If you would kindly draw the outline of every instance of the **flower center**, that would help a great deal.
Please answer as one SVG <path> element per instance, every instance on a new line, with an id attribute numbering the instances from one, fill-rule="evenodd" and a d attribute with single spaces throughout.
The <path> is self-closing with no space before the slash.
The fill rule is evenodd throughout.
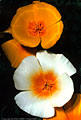
<path id="1" fill-rule="evenodd" d="M 58 89 L 58 84 L 57 77 L 52 71 L 44 72 L 41 71 L 39 72 L 34 75 L 33 75 L 32 79 L 32 83 L 31 88 L 34 94 L 39 97 L 42 98 L 46 98 L 52 96 L 52 94 L 56 92 Z"/>
<path id="2" fill-rule="evenodd" d="M 42 21 L 38 22 L 37 23 L 33 21 L 34 22 L 30 22 L 28 28 L 29 33 L 33 36 L 40 36 L 44 35 L 46 30 L 45 27 L 44 23 Z"/>

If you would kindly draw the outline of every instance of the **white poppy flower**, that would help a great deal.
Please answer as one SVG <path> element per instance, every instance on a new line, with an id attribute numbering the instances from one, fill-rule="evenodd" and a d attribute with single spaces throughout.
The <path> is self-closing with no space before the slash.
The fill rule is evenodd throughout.
<path id="1" fill-rule="evenodd" d="M 55 108 L 53 107 L 60 107 L 67 103 L 71 98 L 73 94 L 74 90 L 74 88 L 72 80 L 70 77 L 72 75 L 76 73 L 76 70 L 69 60 L 63 55 L 61 54 L 50 54 L 45 51 L 41 52 L 37 52 L 36 57 L 34 56 L 30 56 L 24 59 L 17 69 L 16 70 L 13 77 L 16 89 L 21 90 L 23 91 L 21 92 L 15 96 L 15 100 L 17 105 L 24 111 L 32 115 L 44 118 L 48 118 L 54 116 L 55 112 Z"/>

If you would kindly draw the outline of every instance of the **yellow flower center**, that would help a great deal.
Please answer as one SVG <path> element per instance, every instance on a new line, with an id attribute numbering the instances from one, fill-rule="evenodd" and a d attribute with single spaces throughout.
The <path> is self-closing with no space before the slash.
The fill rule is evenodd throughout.
<path id="1" fill-rule="evenodd" d="M 34 22 L 30 22 L 28 27 L 29 33 L 33 36 L 41 36 L 45 34 L 46 28 L 45 30 L 45 25 L 42 21 L 36 22 L 32 21 Z"/>
<path id="2" fill-rule="evenodd" d="M 33 75 L 32 79 L 32 83 L 31 88 L 34 94 L 39 97 L 42 98 L 46 98 L 52 96 L 53 93 L 57 92 L 58 88 L 58 84 L 57 77 L 52 71 L 44 72 L 41 71 L 39 72 L 34 75 Z"/>

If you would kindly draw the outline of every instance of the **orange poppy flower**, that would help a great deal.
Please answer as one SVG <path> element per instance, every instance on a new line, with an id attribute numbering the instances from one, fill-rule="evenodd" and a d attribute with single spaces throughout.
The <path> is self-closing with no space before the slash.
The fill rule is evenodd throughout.
<path id="1" fill-rule="evenodd" d="M 2 48 L 5 53 L 7 56 L 12 66 L 13 67 L 17 67 L 23 59 L 25 57 L 33 54 L 33 50 L 32 49 L 30 53 L 30 51 L 27 47 L 27 49 L 24 49 L 21 45 L 28 47 L 35 47 L 39 45 L 41 42 L 41 46 L 45 49 L 47 49 L 53 46 L 59 39 L 62 33 L 63 29 L 63 22 L 61 20 L 61 16 L 58 10 L 53 6 L 44 2 L 34 1 L 32 4 L 19 8 L 16 13 L 11 22 L 11 24 L 8 30 L 4 31 L 11 33 L 13 37 L 13 40 L 7 42 L 2 44 Z"/>
<path id="2" fill-rule="evenodd" d="M 81 120 L 81 94 L 74 94 L 73 98 L 63 107 L 65 108 L 63 108 L 58 109 L 57 107 L 56 112 L 56 116 L 55 116 L 51 118 L 47 118 L 49 119 L 44 118 L 43 120 Z"/>
<path id="3" fill-rule="evenodd" d="M 24 7 L 19 8 L 16 13 L 17 14 L 13 17 L 10 27 L 12 36 L 21 44 L 28 47 L 35 47 L 39 45 L 40 42 L 41 44 L 41 46 L 46 49 L 47 49 L 53 46 L 59 39 L 63 30 L 63 22 L 61 20 L 61 16 L 59 12 L 55 7 L 44 2 L 34 1 L 33 4 L 28 5 Z"/>

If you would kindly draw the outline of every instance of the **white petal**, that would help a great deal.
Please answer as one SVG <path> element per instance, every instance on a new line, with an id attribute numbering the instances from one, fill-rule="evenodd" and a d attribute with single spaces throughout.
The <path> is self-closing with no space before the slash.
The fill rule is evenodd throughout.
<path id="1" fill-rule="evenodd" d="M 61 69 L 57 68 L 59 69 L 59 73 L 61 74 L 66 73 L 70 76 L 71 76 L 76 73 L 76 69 L 68 59 L 62 54 L 57 54 L 56 58 L 58 67 L 61 67 L 59 68 Z"/>
<path id="2" fill-rule="evenodd" d="M 13 77 L 16 89 L 21 90 L 29 90 L 30 88 L 31 81 L 31 77 L 34 73 L 35 75 L 35 72 L 38 72 L 41 68 L 39 64 L 37 59 L 35 58 L 37 57 L 31 56 L 28 57 L 24 59 L 16 70 Z"/>
<path id="3" fill-rule="evenodd" d="M 55 71 L 54 72 L 58 73 L 56 74 L 61 74 L 66 73 L 70 76 L 76 73 L 76 69 L 75 68 L 72 64 L 64 55 L 60 54 L 50 54 L 45 51 L 43 52 L 38 52 L 36 55 L 36 56 L 40 63 L 44 71 L 45 70 L 51 69 Z"/>
<path id="4" fill-rule="evenodd" d="M 51 100 L 50 98 L 50 102 L 51 102 L 53 107 L 60 107 L 67 103 L 71 98 L 73 94 L 74 90 L 74 88 L 72 80 L 68 75 L 69 74 L 64 74 L 60 76 L 59 75 L 58 81 L 59 85 L 59 89 L 54 95 L 53 93 Z"/>
<path id="5" fill-rule="evenodd" d="M 49 103 L 46 101 L 45 101 L 38 99 L 34 96 L 31 95 L 33 94 L 29 91 L 27 92 L 22 92 L 15 96 L 15 99 L 16 103 L 20 108 L 21 109 L 26 112 L 32 115 L 44 118 L 46 118 L 54 116 L 55 112 L 53 107 L 51 107 Z"/>

